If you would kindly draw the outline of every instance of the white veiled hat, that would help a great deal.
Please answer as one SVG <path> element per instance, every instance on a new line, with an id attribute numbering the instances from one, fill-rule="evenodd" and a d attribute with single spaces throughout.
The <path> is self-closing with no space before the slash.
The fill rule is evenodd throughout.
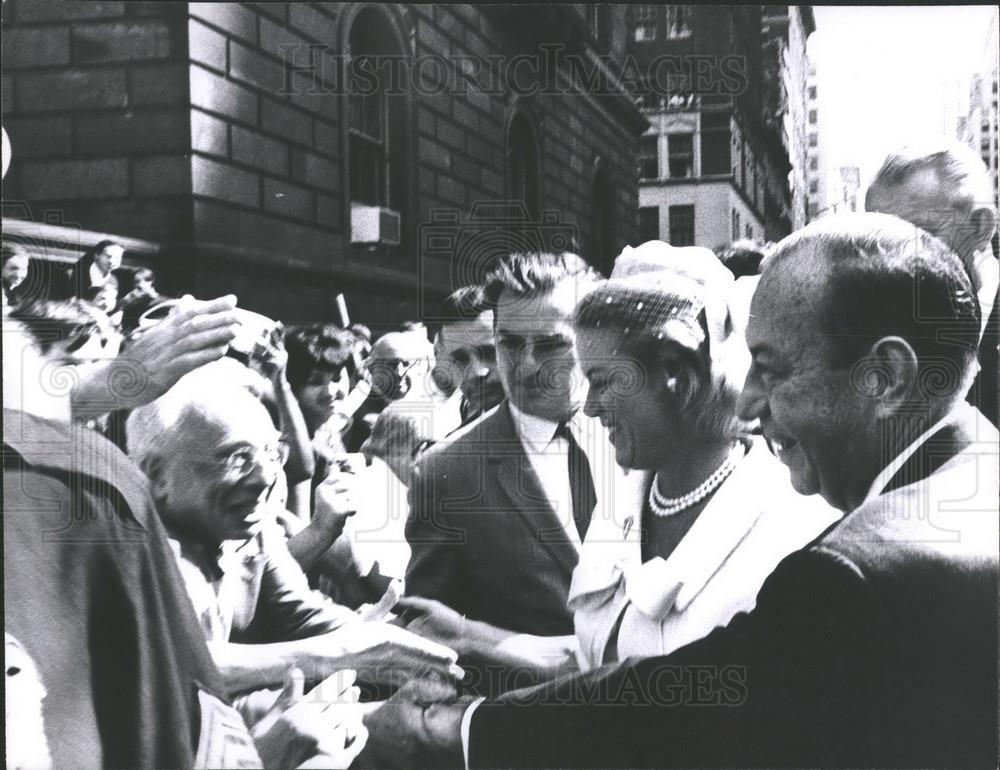
<path id="1" fill-rule="evenodd" d="M 708 339 L 709 353 L 714 366 L 725 354 L 730 342 L 742 333 L 741 325 L 736 324 L 730 309 L 730 303 L 735 294 L 735 278 L 710 249 L 695 246 L 676 247 L 659 240 L 652 240 L 635 247 L 626 246 L 616 260 L 608 282 L 609 286 L 633 291 L 656 299 L 648 311 L 653 316 L 661 320 L 663 333 L 688 348 L 695 349 L 706 339 L 698 317 L 704 310 Z M 624 292 L 621 301 L 636 302 Z M 641 303 L 635 309 L 643 310 Z"/>

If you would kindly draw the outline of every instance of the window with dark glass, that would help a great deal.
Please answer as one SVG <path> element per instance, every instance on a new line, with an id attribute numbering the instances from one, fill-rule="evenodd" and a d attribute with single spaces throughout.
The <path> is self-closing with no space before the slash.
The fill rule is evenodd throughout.
<path id="1" fill-rule="evenodd" d="M 640 207 L 640 213 L 639 223 L 640 231 L 640 242 L 645 242 L 651 240 L 657 240 L 660 238 L 659 227 L 659 207 L 654 206 L 652 207 Z"/>
<path id="2" fill-rule="evenodd" d="M 349 186 L 350 200 L 354 203 L 388 207 L 400 212 L 404 208 L 405 150 L 405 107 L 402 95 L 386 93 L 382 78 L 372 78 L 361 73 L 369 73 L 377 68 L 379 59 L 400 53 L 385 18 L 374 9 L 363 9 L 356 17 L 349 36 L 350 55 L 357 68 L 351 67 L 352 80 L 348 98 Z M 362 61 L 371 63 L 360 67 Z"/>
<path id="3" fill-rule="evenodd" d="M 816 86 L 810 86 L 808 89 L 808 99 L 815 100 L 817 96 L 817 90 Z"/>
<path id="4" fill-rule="evenodd" d="M 694 245 L 695 206 L 690 205 L 669 206 L 669 244 L 676 246 L 685 246 Z"/>
<path id="5" fill-rule="evenodd" d="M 809 169 L 813 171 L 817 171 L 819 166 L 818 162 L 818 158 L 812 156 L 809 160 Z"/>
<path id="6" fill-rule="evenodd" d="M 668 139 L 668 154 L 669 174 L 670 178 L 685 178 L 694 176 L 693 134 L 669 134 Z"/>
<path id="7" fill-rule="evenodd" d="M 668 5 L 666 8 L 666 31 L 667 37 L 673 39 L 687 37 L 691 35 L 691 5 Z"/>
<path id="8" fill-rule="evenodd" d="M 814 180 L 809 183 L 809 192 L 813 194 L 818 193 L 818 181 Z"/>
<path id="9" fill-rule="evenodd" d="M 728 113 L 703 112 L 701 116 L 701 130 L 700 134 L 701 150 L 701 171 L 702 175 L 717 174 L 732 174 L 730 132 L 730 119 Z"/>
<path id="10" fill-rule="evenodd" d="M 640 178 L 655 179 L 659 177 L 658 135 L 644 136 L 640 138 L 639 149 L 639 166 L 638 173 Z"/>
<path id="11" fill-rule="evenodd" d="M 591 202 L 593 233 L 590 260 L 597 269 L 606 275 L 610 273 L 617 251 L 614 232 L 614 198 L 608 173 L 601 167 L 595 174 L 591 190 Z"/>
<path id="12" fill-rule="evenodd" d="M 534 132 L 527 116 L 522 113 L 515 116 L 511 122 L 506 149 L 510 200 L 523 202 L 530 216 L 538 218 L 540 211 L 539 153 Z"/>
<path id="13" fill-rule="evenodd" d="M 814 148 L 818 146 L 818 136 L 815 132 L 808 135 L 808 146 Z"/>
<path id="14" fill-rule="evenodd" d="M 817 110 L 810 110 L 808 113 L 808 120 L 809 124 L 816 124 L 817 120 Z"/>

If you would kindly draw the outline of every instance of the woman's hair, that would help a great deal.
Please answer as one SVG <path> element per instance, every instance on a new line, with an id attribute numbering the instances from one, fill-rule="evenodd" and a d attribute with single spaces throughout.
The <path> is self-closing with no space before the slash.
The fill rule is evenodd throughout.
<path id="1" fill-rule="evenodd" d="M 352 332 L 331 324 L 316 323 L 293 329 L 286 334 L 285 345 L 288 355 L 288 362 L 286 375 L 290 386 L 294 389 L 302 387 L 314 371 L 322 371 L 337 374 L 343 369 L 347 369 L 352 385 L 357 381 L 358 373 L 355 363 L 354 350 L 359 344 L 359 338 Z"/>
<path id="2" fill-rule="evenodd" d="M 100 335 L 99 309 L 89 303 L 76 299 L 62 301 L 42 300 L 30 302 L 13 309 L 10 313 L 10 318 L 18 320 L 43 355 L 47 355 L 55 343 L 67 340 L 66 351 L 71 352 L 80 348 L 93 336 Z"/>
<path id="3" fill-rule="evenodd" d="M 693 433 L 707 439 L 728 440 L 747 433 L 749 426 L 736 416 L 736 405 L 746 371 L 729 371 L 727 356 L 712 356 L 711 345 L 723 342 L 711 340 L 703 301 L 697 290 L 673 293 L 663 289 L 643 287 L 632 281 L 608 280 L 581 299 L 575 310 L 574 324 L 577 328 L 616 332 L 621 343 L 616 353 L 630 356 L 651 376 L 669 376 L 675 380 L 674 393 L 679 414 Z M 678 276 L 677 285 L 696 285 Z M 730 333 L 725 341 L 729 345 L 737 335 Z"/>
<path id="4" fill-rule="evenodd" d="M 124 250 L 124 246 L 112 239 L 104 239 L 99 242 L 83 253 L 81 261 L 89 267 L 93 262 L 96 256 L 109 246 L 117 246 Z"/>

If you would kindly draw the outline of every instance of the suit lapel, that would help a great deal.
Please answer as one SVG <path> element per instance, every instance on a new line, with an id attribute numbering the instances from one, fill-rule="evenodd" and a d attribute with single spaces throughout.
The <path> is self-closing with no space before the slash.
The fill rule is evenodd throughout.
<path id="1" fill-rule="evenodd" d="M 497 487 L 519 522 L 528 529 L 528 536 L 538 541 L 569 574 L 578 562 L 578 549 L 568 538 L 562 525 L 547 496 L 516 431 L 506 400 L 491 418 L 487 439 L 490 443 L 489 466 Z"/>

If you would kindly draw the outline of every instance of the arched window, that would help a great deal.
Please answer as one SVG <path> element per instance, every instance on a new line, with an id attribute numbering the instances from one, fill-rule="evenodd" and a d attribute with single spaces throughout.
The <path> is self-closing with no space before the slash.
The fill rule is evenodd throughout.
<path id="1" fill-rule="evenodd" d="M 399 245 L 408 226 L 406 219 L 409 197 L 409 135 L 408 100 L 404 89 L 400 89 L 406 58 L 401 37 L 385 13 L 375 5 L 361 8 L 352 20 L 348 37 L 349 55 L 347 109 L 347 141 L 348 193 L 353 215 L 354 206 L 381 207 L 399 213 L 399 219 L 381 217 L 376 243 L 388 247 Z"/>
<path id="2" fill-rule="evenodd" d="M 506 151 L 508 175 L 508 195 L 511 200 L 523 203 L 530 217 L 535 220 L 539 217 L 541 204 L 539 158 L 539 151 L 535 131 L 527 115 L 518 112 L 511 121 L 508 133 Z"/>

